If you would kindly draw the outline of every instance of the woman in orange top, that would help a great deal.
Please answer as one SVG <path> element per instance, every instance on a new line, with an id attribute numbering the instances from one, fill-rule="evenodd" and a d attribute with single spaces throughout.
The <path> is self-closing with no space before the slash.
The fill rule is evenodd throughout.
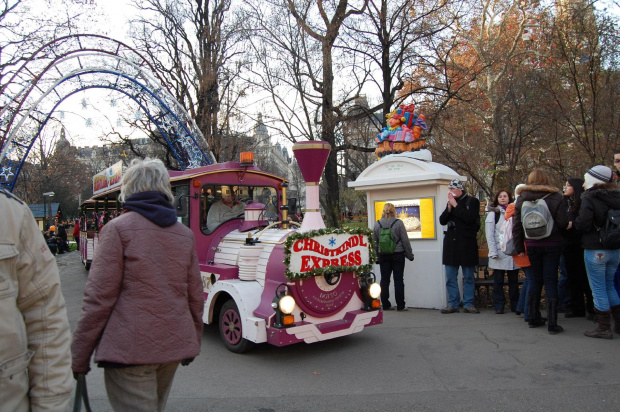
<path id="1" fill-rule="evenodd" d="M 531 265 L 526 252 L 523 256 L 519 255 L 513 255 L 514 264 L 525 271 L 526 278 L 522 285 L 515 314 L 519 315 L 523 312 L 525 322 L 529 321 L 529 312 L 527 303 L 528 301 L 528 290 L 531 276 L 529 272 L 529 268 Z M 521 188 L 527 185 L 524 184 L 520 184 L 515 187 L 515 203 L 508 205 L 505 214 L 506 221 L 514 215 L 516 199 L 519 195 Z"/>

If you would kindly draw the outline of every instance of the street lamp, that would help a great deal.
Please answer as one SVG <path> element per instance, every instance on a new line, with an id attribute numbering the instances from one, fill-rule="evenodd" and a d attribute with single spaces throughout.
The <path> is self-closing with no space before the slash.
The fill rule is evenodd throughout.
<path id="1" fill-rule="evenodd" d="M 43 195 L 44 217 L 43 215 L 43 229 L 46 230 L 49 228 L 51 221 L 51 200 L 50 198 L 49 207 L 49 220 L 46 228 L 45 222 L 46 220 L 46 203 L 45 198 L 48 197 L 52 198 L 55 194 L 52 190 L 51 192 L 44 192 Z"/>

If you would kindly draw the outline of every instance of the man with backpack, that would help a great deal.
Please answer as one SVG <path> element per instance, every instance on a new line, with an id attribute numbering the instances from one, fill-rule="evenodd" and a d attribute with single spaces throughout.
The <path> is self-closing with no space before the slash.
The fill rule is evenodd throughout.
<path id="1" fill-rule="evenodd" d="M 404 277 L 405 257 L 413 262 L 414 257 L 404 224 L 401 220 L 396 218 L 395 206 L 391 203 L 386 203 L 384 206 L 381 219 L 376 222 L 373 231 L 373 235 L 380 267 L 381 277 L 380 283 L 381 287 L 381 298 L 383 310 L 392 310 L 394 309 L 389 300 L 389 294 L 390 278 L 393 272 L 396 306 L 397 311 L 408 311 L 405 305 L 404 292 Z"/>
<path id="2" fill-rule="evenodd" d="M 474 304 L 475 285 L 474 270 L 478 262 L 478 253 L 477 234 L 481 226 L 479 209 L 480 204 L 477 198 L 467 195 L 463 183 L 457 179 L 453 179 L 449 185 L 448 202 L 444 211 L 439 218 L 440 224 L 448 227 L 444 234 L 442 262 L 445 266 L 446 276 L 446 286 L 448 294 L 448 306 L 440 311 L 444 314 L 459 313 L 460 295 L 458 284 L 458 275 L 459 265 L 462 269 L 464 281 L 463 294 L 464 313 L 480 313 Z"/>
<path id="3" fill-rule="evenodd" d="M 557 188 L 550 186 L 547 174 L 541 170 L 535 170 L 529 174 L 527 184 L 517 193 L 519 197 L 515 205 L 515 210 L 513 226 L 513 235 L 516 253 L 521 256 L 527 255 L 531 264 L 532 281 L 529 288 L 528 306 L 529 318 L 528 327 L 533 328 L 545 325 L 545 321 L 540 315 L 540 302 L 543 283 L 545 287 L 548 318 L 548 333 L 555 335 L 564 329 L 557 324 L 558 304 L 558 270 L 562 248 L 562 232 L 568 227 L 568 219 L 567 210 L 563 196 Z"/>

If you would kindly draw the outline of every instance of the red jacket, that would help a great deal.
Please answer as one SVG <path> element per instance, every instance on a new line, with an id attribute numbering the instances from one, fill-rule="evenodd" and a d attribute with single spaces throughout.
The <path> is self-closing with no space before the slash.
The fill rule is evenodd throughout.
<path id="1" fill-rule="evenodd" d="M 164 228 L 157 225 L 136 212 L 128 212 L 110 221 L 101 231 L 98 245 L 86 284 L 81 316 L 73 335 L 72 349 L 73 361 L 72 368 L 74 372 L 88 372 L 90 357 L 97 346 L 95 361 L 100 361 L 132 365 L 161 364 L 195 357 L 199 354 L 203 325 L 202 317 L 204 307 L 203 288 L 195 248 L 193 233 L 180 222 Z"/>
<path id="2" fill-rule="evenodd" d="M 77 239 L 79 237 L 80 229 L 80 224 L 78 223 L 76 223 L 73 229 L 73 235 L 74 239 Z"/>

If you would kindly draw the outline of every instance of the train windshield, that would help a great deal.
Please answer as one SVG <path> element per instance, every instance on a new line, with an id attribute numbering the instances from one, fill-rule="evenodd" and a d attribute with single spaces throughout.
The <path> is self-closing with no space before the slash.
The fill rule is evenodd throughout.
<path id="1" fill-rule="evenodd" d="M 203 233 L 210 234 L 223 223 L 232 219 L 244 217 L 244 208 L 251 203 L 261 203 L 265 205 L 264 219 L 270 221 L 275 221 L 279 219 L 278 206 L 278 195 L 275 187 L 263 186 L 227 185 L 225 184 L 207 184 L 202 186 L 201 190 L 200 213 L 200 226 Z"/>

